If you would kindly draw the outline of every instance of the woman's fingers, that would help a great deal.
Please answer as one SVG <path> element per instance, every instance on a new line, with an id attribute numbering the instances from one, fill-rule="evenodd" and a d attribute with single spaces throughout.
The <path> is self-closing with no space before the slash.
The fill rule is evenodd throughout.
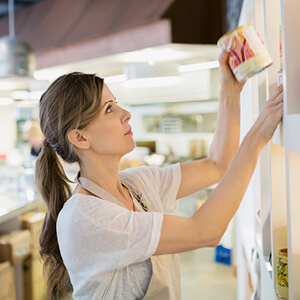
<path id="1" fill-rule="evenodd" d="M 219 67 L 220 81 L 222 87 L 229 90 L 234 93 L 240 94 L 241 91 L 244 85 L 244 81 L 243 83 L 238 83 L 229 65 L 228 60 L 228 54 L 229 53 L 224 50 L 222 50 L 219 55 L 218 59 L 219 63 Z"/>
<path id="2" fill-rule="evenodd" d="M 219 55 L 218 60 L 220 65 L 226 63 L 228 55 L 228 54 L 225 50 L 221 50 L 220 54 Z"/>
<path id="3" fill-rule="evenodd" d="M 219 67 L 220 77 L 221 84 L 225 84 L 228 80 L 233 80 L 233 75 L 230 68 L 228 64 L 228 54 L 226 51 L 222 50 L 220 54 L 218 59 L 219 63 Z"/>
<path id="4" fill-rule="evenodd" d="M 266 107 L 273 107 L 283 102 L 283 91 L 282 86 L 279 86 L 274 93 L 269 99 L 266 103 Z"/>
<path id="5" fill-rule="evenodd" d="M 259 116 L 255 125 L 261 137 L 263 137 L 264 143 L 268 142 L 272 137 L 276 129 L 282 118 L 283 114 L 283 96 L 282 87 L 278 87 L 272 96 L 265 104 Z"/>
<path id="6" fill-rule="evenodd" d="M 270 100 L 276 100 L 278 96 L 281 96 L 282 98 L 283 92 L 283 86 L 281 83 L 276 89 L 274 93 L 271 95 Z"/>
<path id="7" fill-rule="evenodd" d="M 224 50 L 222 50 L 219 55 L 218 59 L 219 63 L 219 67 L 221 71 L 222 71 L 222 70 L 227 72 L 230 71 L 231 73 L 228 63 L 228 53 Z"/>

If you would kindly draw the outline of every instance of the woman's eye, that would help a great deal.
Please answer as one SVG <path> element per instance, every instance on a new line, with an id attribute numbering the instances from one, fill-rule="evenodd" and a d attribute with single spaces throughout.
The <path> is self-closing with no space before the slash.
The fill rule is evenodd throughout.
<path id="1" fill-rule="evenodd" d="M 112 108 L 111 110 L 112 105 L 109 105 L 106 110 L 107 114 L 108 113 L 112 112 Z"/>

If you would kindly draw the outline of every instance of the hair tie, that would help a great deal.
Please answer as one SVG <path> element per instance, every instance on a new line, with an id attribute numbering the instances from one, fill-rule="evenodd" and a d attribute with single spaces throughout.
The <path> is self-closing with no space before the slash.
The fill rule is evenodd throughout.
<path id="1" fill-rule="evenodd" d="M 52 151 L 56 151 L 55 147 L 52 147 L 48 140 L 46 139 L 44 139 L 43 143 L 43 147 L 46 149 L 48 149 Z"/>

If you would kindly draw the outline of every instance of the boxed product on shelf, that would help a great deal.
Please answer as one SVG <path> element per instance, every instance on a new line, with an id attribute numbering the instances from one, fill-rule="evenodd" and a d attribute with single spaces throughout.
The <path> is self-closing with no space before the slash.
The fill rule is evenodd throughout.
<path id="1" fill-rule="evenodd" d="M 32 211 L 26 213 L 21 216 L 22 226 L 23 229 L 27 229 L 30 231 L 32 242 L 32 256 L 35 258 L 40 257 L 39 250 L 40 250 L 39 241 L 39 237 L 40 235 L 45 214 L 41 212 L 36 212 Z"/>
<path id="2" fill-rule="evenodd" d="M 13 269 L 11 265 L 7 260 L 6 262 L 2 263 L 0 263 L 0 299 L 7 300 L 14 300 L 16 299 L 15 294 L 15 285 L 13 273 Z"/>
<path id="3" fill-rule="evenodd" d="M 46 279 L 43 273 L 43 266 L 41 260 L 38 258 L 30 257 L 26 259 L 25 259 L 23 264 L 24 268 L 24 274 L 23 272 L 24 280 L 24 299 L 27 300 L 39 300 L 46 299 Z"/>
<path id="4" fill-rule="evenodd" d="M 17 264 L 23 261 L 27 257 L 31 254 L 31 236 L 29 230 L 20 230 L 14 231 L 0 236 L 0 262 L 10 261 L 12 265 Z"/>
<path id="5" fill-rule="evenodd" d="M 220 245 L 215 248 L 215 261 L 217 262 L 226 264 L 231 265 L 232 261 L 231 263 L 232 250 L 224 247 Z"/>

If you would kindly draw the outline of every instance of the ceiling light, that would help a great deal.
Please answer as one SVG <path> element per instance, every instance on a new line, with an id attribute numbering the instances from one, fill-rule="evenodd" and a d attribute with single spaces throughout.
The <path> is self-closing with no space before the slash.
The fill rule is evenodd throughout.
<path id="1" fill-rule="evenodd" d="M 110 76 L 104 77 L 104 83 L 108 84 L 112 83 L 116 83 L 123 82 L 127 80 L 127 75 L 125 74 L 120 75 Z"/>
<path id="2" fill-rule="evenodd" d="M 218 68 L 219 66 L 219 62 L 217 61 L 211 61 L 207 62 L 197 63 L 194 64 L 182 65 L 178 67 L 178 71 L 182 73 L 187 72 L 198 71 L 207 69 Z"/>
<path id="3" fill-rule="evenodd" d="M 6 78 L 0 79 L 0 90 L 5 91 L 10 91 L 16 89 L 26 89 L 26 88 L 29 83 L 31 79 L 27 77 L 25 78 L 17 77 L 15 78 Z"/>
<path id="4" fill-rule="evenodd" d="M 34 107 L 38 106 L 39 102 L 39 100 L 37 99 L 32 99 L 30 100 L 15 101 L 14 103 L 14 106 L 19 108 L 23 108 Z"/>
<path id="5" fill-rule="evenodd" d="M 35 67 L 35 60 L 33 52 L 28 44 L 20 40 L 15 37 L 14 18 L 14 0 L 9 0 L 9 36 L 7 36 L 0 38 L 0 78 L 31 77 Z"/>
<path id="6" fill-rule="evenodd" d="M 7 37 L 0 38 L 0 78 L 29 77 L 31 77 L 34 69 L 34 63 L 35 65 L 33 53 L 30 47 L 25 42 L 21 41 L 16 38 Z"/>
<path id="7" fill-rule="evenodd" d="M 41 70 L 36 70 L 33 75 L 34 79 L 38 80 L 42 80 L 53 81 L 59 77 L 67 73 L 67 72 L 61 69 L 39 69 Z"/>
<path id="8" fill-rule="evenodd" d="M 14 82 L 1 82 L 0 80 L 0 90 L 4 91 L 8 91 L 14 88 L 15 86 Z"/>
<path id="9" fill-rule="evenodd" d="M 179 76 L 177 70 L 177 65 L 171 63 L 150 65 L 143 63 L 139 64 L 131 64 L 125 66 L 124 70 L 127 75 L 128 80 L 123 83 L 123 86 L 127 88 L 136 88 L 153 87 L 157 87 L 173 85 L 183 82 L 183 77 Z"/>
<path id="10" fill-rule="evenodd" d="M 11 97 L 16 100 L 35 100 L 40 99 L 42 95 L 45 92 L 41 91 L 29 91 L 31 92 L 24 90 L 18 90 L 20 91 L 15 91 L 11 92 Z"/>
<path id="11" fill-rule="evenodd" d="M 170 48 L 158 49 L 153 49 L 147 48 L 149 49 L 145 49 L 128 53 L 122 55 L 122 61 L 129 63 L 137 63 L 146 62 L 152 65 L 156 62 L 160 62 L 176 60 L 184 58 L 184 54 L 182 51 L 178 51 Z"/>
<path id="12" fill-rule="evenodd" d="M 174 85 L 179 84 L 183 82 L 183 78 L 178 76 L 164 76 L 166 77 L 161 77 L 145 78 L 129 80 L 123 83 L 123 86 L 127 88 L 141 88 L 158 87 Z"/>
<path id="13" fill-rule="evenodd" d="M 28 91 L 26 90 L 17 90 L 19 91 L 15 91 L 11 92 L 11 96 L 13 99 L 17 99 L 17 100 L 21 99 L 24 100 L 28 100 L 30 97 L 30 95 Z"/>
<path id="14" fill-rule="evenodd" d="M 1 106 L 4 105 L 2 106 L 7 105 L 12 105 L 13 104 L 13 100 L 10 98 L 0 98 L 0 104 Z"/>
<path id="15" fill-rule="evenodd" d="M 44 92 L 45 91 L 31 91 L 30 94 L 30 99 L 40 99 Z"/>

